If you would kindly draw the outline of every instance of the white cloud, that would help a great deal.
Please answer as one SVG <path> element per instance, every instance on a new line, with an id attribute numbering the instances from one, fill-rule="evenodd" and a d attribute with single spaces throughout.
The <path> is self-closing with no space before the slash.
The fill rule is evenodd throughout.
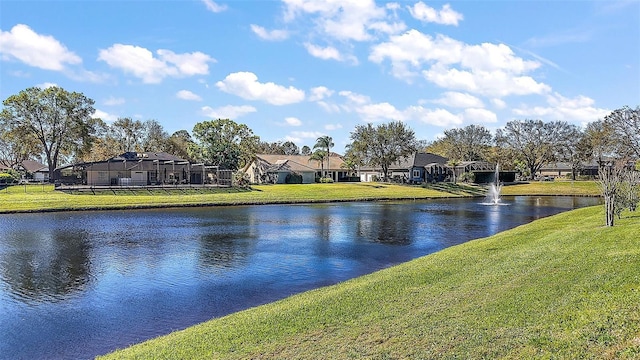
<path id="1" fill-rule="evenodd" d="M 341 111 L 341 107 L 338 105 L 333 103 L 329 103 L 321 100 L 322 101 L 317 101 L 316 103 L 327 112 L 330 113 L 338 113 Z"/>
<path id="2" fill-rule="evenodd" d="M 331 131 L 341 129 L 344 127 L 342 125 L 338 123 L 339 124 L 328 124 L 324 126 L 325 130 Z"/>
<path id="3" fill-rule="evenodd" d="M 497 116 L 495 113 L 489 110 L 481 108 L 467 108 L 463 113 L 463 118 L 465 122 L 470 123 L 495 123 L 498 121 Z"/>
<path id="4" fill-rule="evenodd" d="M 411 81 L 421 72 L 425 79 L 443 88 L 464 91 L 485 96 L 498 97 L 510 95 L 543 94 L 552 90 L 548 85 L 538 82 L 526 73 L 541 67 L 541 62 L 527 60 L 517 57 L 507 45 L 486 43 L 478 45 L 469 45 L 443 35 L 431 36 L 411 29 L 404 34 L 390 37 L 389 41 L 373 46 L 368 59 L 376 63 L 381 63 L 386 60 L 390 60 L 393 76 Z"/>
<path id="5" fill-rule="evenodd" d="M 505 101 L 499 98 L 495 98 L 491 99 L 491 102 L 495 108 L 499 109 L 503 109 L 506 108 L 507 105 Z"/>
<path id="6" fill-rule="evenodd" d="M 319 86 L 310 89 L 310 93 L 311 93 L 308 100 L 311 101 L 317 101 L 322 100 L 333 95 L 334 91 L 327 88 L 327 87 L 323 86 Z"/>
<path id="7" fill-rule="evenodd" d="M 487 96 L 501 97 L 512 95 L 545 94 L 551 90 L 549 86 L 543 83 L 539 83 L 529 76 L 515 76 L 509 72 L 497 70 L 495 71 L 469 71 L 441 66 L 434 66 L 423 72 L 425 79 L 443 88 L 466 91 Z"/>
<path id="8" fill-rule="evenodd" d="M 420 1 L 412 7 L 408 6 L 409 11 L 413 17 L 423 22 L 428 22 L 446 25 L 451 25 L 458 26 L 459 21 L 463 20 L 463 15 L 453 10 L 449 4 L 445 4 L 439 11 L 427 5 Z"/>
<path id="9" fill-rule="evenodd" d="M 557 93 L 553 93 L 546 96 L 547 106 L 528 106 L 524 105 L 518 108 L 513 109 L 513 113 L 519 116 L 539 118 L 551 121 L 556 120 L 562 120 L 582 124 L 600 119 L 610 113 L 611 109 L 598 108 L 594 106 L 595 101 L 588 97 L 580 95 L 573 98 L 567 98 Z"/>
<path id="10" fill-rule="evenodd" d="M 82 59 L 74 53 L 70 51 L 62 44 L 52 36 L 36 34 L 29 26 L 23 24 L 19 24 L 14 26 L 11 30 L 6 32 L 0 30 L 0 55 L 3 60 L 9 60 L 14 58 L 30 66 L 36 67 L 47 70 L 59 71 L 64 70 L 67 64 L 73 65 L 82 63 Z"/>
<path id="11" fill-rule="evenodd" d="M 302 121 L 295 117 L 289 117 L 285 118 L 285 123 L 290 126 L 300 126 L 302 125 Z"/>
<path id="12" fill-rule="evenodd" d="M 369 122 L 378 121 L 392 121 L 390 120 L 399 121 L 403 121 L 407 120 L 406 115 L 395 107 L 387 102 L 382 103 L 366 104 L 367 105 L 358 106 L 355 110 L 360 116 L 362 120 Z"/>
<path id="13" fill-rule="evenodd" d="M 220 5 L 215 2 L 211 0 L 202 0 L 208 10 L 215 13 L 223 12 L 223 11 L 227 10 L 227 6 L 225 5 Z"/>
<path id="14" fill-rule="evenodd" d="M 405 110 L 409 117 L 427 124 L 443 127 L 450 127 L 459 125 L 463 123 L 461 116 L 452 113 L 444 109 L 430 109 L 419 106 L 411 106 Z"/>
<path id="15" fill-rule="evenodd" d="M 97 109 L 95 109 L 95 113 L 91 116 L 94 118 L 99 118 L 106 122 L 112 122 L 117 120 L 119 116 L 111 114 L 110 114 L 104 111 Z"/>
<path id="16" fill-rule="evenodd" d="M 388 17 L 387 11 L 392 9 L 377 6 L 374 0 L 345 1 L 325 0 L 284 0 L 285 6 L 285 21 L 292 21 L 302 14 L 316 16 L 310 21 L 316 25 L 316 30 L 322 34 L 343 41 L 367 41 L 374 38 L 370 31 L 385 31 L 396 29 L 402 25 L 395 24 L 382 25 Z"/>
<path id="17" fill-rule="evenodd" d="M 464 93 L 456 92 L 445 92 L 441 98 L 432 102 L 450 107 L 465 108 L 473 107 L 478 108 L 483 108 L 484 106 L 483 102 L 478 98 L 472 95 Z"/>
<path id="18" fill-rule="evenodd" d="M 181 77 L 197 75 L 205 75 L 209 73 L 208 62 L 215 62 L 215 59 L 203 53 L 199 52 L 177 54 L 169 50 L 162 49 L 156 50 L 157 58 L 152 52 L 145 48 L 131 45 L 115 44 L 107 49 L 100 49 L 98 60 L 106 62 L 109 66 L 121 69 L 126 73 L 130 73 L 143 80 L 144 83 L 159 83 L 166 77 Z"/>
<path id="19" fill-rule="evenodd" d="M 43 89 L 47 89 L 47 88 L 59 86 L 55 83 L 46 82 L 41 84 L 36 85 L 36 87 Z"/>
<path id="20" fill-rule="evenodd" d="M 285 87 L 272 82 L 264 83 L 258 82 L 258 78 L 254 73 L 248 72 L 238 72 L 229 74 L 224 80 L 216 82 L 216 86 L 222 91 L 249 100 L 260 100 L 275 105 L 284 105 L 296 103 L 303 101 L 306 97 L 304 91 L 295 88 L 291 86 Z"/>
<path id="21" fill-rule="evenodd" d="M 333 60 L 342 61 L 343 59 L 339 51 L 335 48 L 330 46 L 326 47 L 322 47 L 314 45 L 309 43 L 305 43 L 304 45 L 308 52 L 310 54 L 315 57 L 325 60 Z"/>
<path id="22" fill-rule="evenodd" d="M 351 92 L 352 91 L 340 91 L 338 94 L 347 98 L 349 102 L 359 105 L 361 105 L 366 104 L 371 102 L 371 100 L 368 96 Z"/>
<path id="23" fill-rule="evenodd" d="M 181 90 L 176 93 L 176 97 L 180 99 L 194 101 L 201 101 L 202 99 L 200 96 L 190 91 L 186 90 Z"/>
<path id="24" fill-rule="evenodd" d="M 274 30 L 268 31 L 263 27 L 253 24 L 251 26 L 251 30 L 263 40 L 274 41 L 281 41 L 286 39 L 289 37 L 289 33 L 285 30 Z"/>
<path id="25" fill-rule="evenodd" d="M 203 115 L 213 119 L 235 119 L 250 113 L 257 112 L 256 108 L 247 105 L 237 106 L 228 105 L 216 108 L 212 108 L 208 106 L 205 106 L 201 108 Z"/>
<path id="26" fill-rule="evenodd" d="M 318 139 L 316 138 L 326 135 L 320 132 L 306 131 L 294 131 L 289 134 L 292 136 L 299 139 Z"/>
<path id="27" fill-rule="evenodd" d="M 112 96 L 103 101 L 104 105 L 110 106 L 114 106 L 121 105 L 125 103 L 125 99 L 121 97 L 120 98 L 116 98 Z"/>

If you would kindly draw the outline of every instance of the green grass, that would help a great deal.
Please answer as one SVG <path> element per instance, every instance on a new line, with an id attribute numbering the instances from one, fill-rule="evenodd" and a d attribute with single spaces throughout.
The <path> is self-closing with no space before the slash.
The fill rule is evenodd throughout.
<path id="1" fill-rule="evenodd" d="M 162 207 L 234 205 L 280 203 L 302 203 L 338 201 L 391 200 L 468 196 L 484 196 L 485 190 L 481 187 L 462 184 L 439 183 L 422 186 L 411 186 L 376 183 L 334 183 L 328 184 L 283 185 L 257 185 L 248 190 L 233 188 L 152 189 L 134 188 L 112 191 L 90 192 L 66 192 L 55 191 L 52 185 L 25 185 L 13 186 L 0 190 L 0 213 L 40 211 L 93 210 Z M 600 191 L 596 182 L 589 181 L 577 182 L 537 182 L 502 187 L 502 195 L 564 195 L 597 196 Z"/>
<path id="2" fill-rule="evenodd" d="M 640 223 L 640 214 L 628 214 L 612 228 L 602 227 L 603 207 L 591 207 L 549 217 L 487 238 L 465 243 L 413 261 L 333 286 L 319 289 L 217 319 L 110 354 L 106 359 L 338 359 L 505 358 L 509 359 L 602 358 L 620 359 L 640 357 Z"/>
<path id="3" fill-rule="evenodd" d="M 554 181 L 535 181 L 528 183 L 515 185 L 503 186 L 501 194 L 505 195 L 562 195 L 585 196 L 600 196 L 601 191 L 597 182 L 593 181 L 567 181 L 558 180 Z"/>
<path id="4" fill-rule="evenodd" d="M 253 186 L 251 190 L 233 188 L 207 189 L 187 189 L 147 190 L 139 188 L 123 189 L 114 192 L 110 191 L 75 193 L 66 193 L 54 190 L 53 186 L 47 185 L 13 186 L 0 191 L 0 213 L 28 211 L 48 211 L 102 209 L 116 209 L 177 206 L 200 206 L 311 202 L 414 199 L 461 196 L 461 191 L 455 193 L 423 188 L 418 186 L 407 186 L 372 183 L 336 183 L 330 184 L 282 185 L 267 185 Z"/>

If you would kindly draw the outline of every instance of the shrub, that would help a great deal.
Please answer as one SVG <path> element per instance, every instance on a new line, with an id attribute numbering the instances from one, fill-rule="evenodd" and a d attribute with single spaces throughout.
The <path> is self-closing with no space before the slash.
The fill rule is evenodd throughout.
<path id="1" fill-rule="evenodd" d="M 3 172 L 1 173 L 0 174 L 0 184 L 11 184 L 18 181 L 18 178 L 14 177 L 16 176 L 8 172 Z"/>
<path id="2" fill-rule="evenodd" d="M 466 173 L 462 173 L 459 178 L 459 181 L 466 182 L 474 182 L 475 180 L 475 174 L 471 172 L 464 172 Z"/>
<path id="3" fill-rule="evenodd" d="M 288 184 L 302 184 L 303 180 L 303 178 L 301 174 L 293 173 L 288 173 L 285 179 L 285 183 Z"/>
<path id="4" fill-rule="evenodd" d="M 320 183 L 332 183 L 334 182 L 332 178 L 324 177 L 320 179 Z"/>

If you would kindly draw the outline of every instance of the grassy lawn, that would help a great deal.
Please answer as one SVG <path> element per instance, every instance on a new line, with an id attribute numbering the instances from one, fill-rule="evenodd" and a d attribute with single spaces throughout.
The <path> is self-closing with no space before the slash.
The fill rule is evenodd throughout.
<path id="1" fill-rule="evenodd" d="M 354 201 L 384 199 L 418 199 L 470 195 L 462 191 L 467 187 L 461 186 L 452 186 L 441 189 L 432 189 L 419 187 L 372 183 L 336 183 L 330 184 L 281 185 L 265 185 L 253 186 L 251 190 L 245 190 L 232 188 L 208 189 L 184 189 L 151 190 L 137 189 L 99 192 L 95 193 L 87 192 L 80 194 L 55 191 L 52 185 L 15 186 L 0 190 L 0 213 L 14 212 L 18 211 L 112 209 L 139 208 L 146 207 L 228 205 L 333 201 Z"/>
<path id="2" fill-rule="evenodd" d="M 483 196 L 485 190 L 480 187 L 461 184 L 438 183 L 424 187 L 376 183 L 335 183 L 330 184 L 280 185 L 257 185 L 248 190 L 233 188 L 153 189 L 132 188 L 113 191 L 70 193 L 55 191 L 52 185 L 22 185 L 10 187 L 0 190 L 0 213 L 36 211 L 50 211 L 142 208 L 149 207 L 238 205 L 249 204 L 288 203 L 339 201 L 388 200 L 415 199 L 464 196 Z M 599 195 L 598 183 L 587 181 L 580 182 L 558 181 L 556 182 L 534 182 L 527 184 L 503 186 L 502 195 L 571 195 L 592 196 Z"/>
<path id="3" fill-rule="evenodd" d="M 640 214 L 629 213 L 612 228 L 603 227 L 603 207 L 591 207 L 549 217 L 496 235 L 457 246 L 381 271 L 333 286 L 311 291 L 214 320 L 110 354 L 107 359 L 147 358 L 152 359 L 253 359 L 262 358 L 297 359 L 512 358 L 604 358 L 619 359 L 640 357 L 640 222 Z"/>
<path id="4" fill-rule="evenodd" d="M 504 195 L 563 195 L 586 196 L 600 196 L 600 189 L 598 183 L 594 181 L 568 181 L 559 180 L 555 181 L 533 181 L 527 184 L 523 184 L 504 186 L 501 193 Z"/>

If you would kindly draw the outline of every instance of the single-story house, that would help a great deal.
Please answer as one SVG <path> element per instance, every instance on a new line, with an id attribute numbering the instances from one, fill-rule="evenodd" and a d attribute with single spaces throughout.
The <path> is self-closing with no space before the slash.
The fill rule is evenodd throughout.
<path id="1" fill-rule="evenodd" d="M 280 160 L 266 170 L 266 174 L 273 174 L 272 180 L 277 184 L 292 183 L 300 183 L 305 184 L 314 183 L 315 181 L 317 171 L 313 168 L 288 159 L 286 160 Z"/>
<path id="2" fill-rule="evenodd" d="M 572 167 L 571 163 L 563 162 L 552 162 L 544 165 L 540 168 L 536 174 L 537 177 L 562 177 L 571 176 L 572 172 Z M 598 176 L 598 164 L 595 162 L 589 162 L 591 163 L 584 164 L 578 169 L 576 169 L 576 175 L 589 176 Z"/>
<path id="3" fill-rule="evenodd" d="M 49 182 L 49 167 L 37 161 L 29 160 L 25 160 L 17 166 L 17 170 L 22 172 L 23 176 L 26 180 L 30 180 L 38 182 Z"/>
<path id="4" fill-rule="evenodd" d="M 73 164 L 56 169 L 56 181 L 66 184 L 83 184 L 93 186 L 138 186 L 172 184 L 197 184 L 216 183 L 222 185 L 230 185 L 231 181 L 230 171 L 219 170 L 217 166 L 207 166 L 203 164 L 192 164 L 186 160 L 164 152 L 148 152 L 142 153 L 128 152 L 103 161 Z"/>
<path id="5" fill-rule="evenodd" d="M 419 152 L 408 156 L 395 163 L 391 164 L 387 175 L 389 179 L 398 182 L 417 183 L 439 181 L 444 181 L 448 174 L 448 169 L 446 165 L 448 159 L 444 157 L 431 153 Z M 380 168 L 362 167 L 359 171 L 361 181 L 366 182 L 370 182 L 376 179 L 381 179 L 385 176 Z"/>
<path id="6" fill-rule="evenodd" d="M 293 174 L 298 174 L 310 179 L 310 171 L 314 170 L 313 182 L 315 182 L 315 178 L 326 177 L 332 178 L 336 182 L 346 180 L 349 175 L 348 170 L 344 168 L 344 162 L 341 156 L 333 152 L 329 158 L 321 162 L 317 160 L 312 160 L 310 155 L 303 155 L 257 154 L 254 160 L 242 169 L 251 183 L 257 184 L 266 183 L 277 183 L 280 176 L 286 176 L 286 172 Z"/>

